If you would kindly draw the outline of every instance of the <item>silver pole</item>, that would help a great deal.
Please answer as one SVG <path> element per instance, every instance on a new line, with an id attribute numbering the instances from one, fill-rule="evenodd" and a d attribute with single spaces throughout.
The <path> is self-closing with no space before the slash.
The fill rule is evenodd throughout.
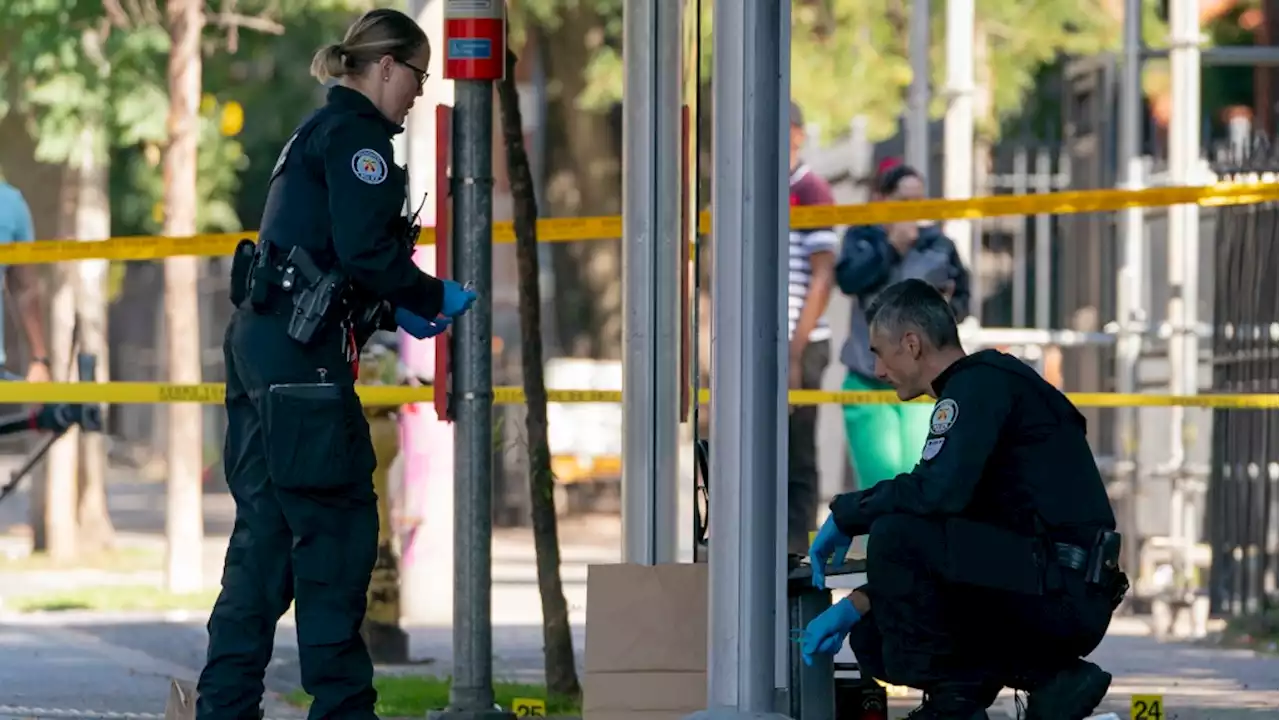
<path id="1" fill-rule="evenodd" d="M 1027 230 L 1024 222 L 1015 229 L 1013 248 L 1014 258 L 1012 288 L 1012 326 L 1017 327 L 1026 327 L 1027 319 L 1027 287 L 1028 283 L 1027 272 Z M 1015 151 L 1013 167 L 1013 190 L 1016 195 L 1025 195 L 1028 190 L 1028 148 L 1020 145 Z"/>
<path id="2" fill-rule="evenodd" d="M 1168 271 L 1169 283 L 1168 320 L 1175 330 L 1169 344 L 1170 392 L 1180 394 L 1194 394 L 1198 388 L 1198 339 L 1195 332 L 1198 302 L 1198 288 L 1199 212 L 1195 204 L 1169 207 L 1169 240 Z M 1173 0 L 1170 5 L 1170 58 L 1172 111 L 1170 119 L 1169 158 L 1170 181 L 1171 185 L 1189 185 L 1195 183 L 1200 147 L 1200 65 L 1199 52 L 1200 32 L 1197 0 Z M 1176 477 L 1171 503 L 1172 536 L 1186 543 L 1192 542 L 1192 530 L 1185 522 L 1190 493 L 1185 475 L 1187 419 L 1185 408 L 1175 407 L 1171 414 L 1171 464 Z"/>
<path id="3" fill-rule="evenodd" d="M 1051 248 L 1051 236 L 1052 228 L 1049 214 L 1038 214 L 1035 219 L 1034 225 L 1035 231 L 1035 327 L 1046 331 L 1051 325 L 1052 274 L 1050 265 L 1052 255 Z M 1054 188 L 1052 161 L 1049 149 L 1044 146 L 1037 151 L 1035 165 L 1036 191 L 1042 194 L 1052 192 Z"/>
<path id="4" fill-rule="evenodd" d="M 931 175 L 929 143 L 929 124 L 928 109 L 930 98 L 930 66 L 929 57 L 930 35 L 930 0 L 913 0 L 910 22 L 910 35 L 909 50 L 912 73 L 912 81 L 909 90 L 908 114 L 905 128 L 906 162 L 927 176 Z"/>
<path id="5" fill-rule="evenodd" d="M 974 109 L 975 73 L 973 47 L 975 36 L 974 0 L 948 0 L 946 11 L 947 105 L 944 133 L 945 158 L 944 177 L 944 196 L 950 199 L 970 199 L 973 195 L 974 163 Z M 979 249 L 975 245 L 972 220 L 949 220 L 945 225 L 945 232 L 954 242 L 960 259 L 971 272 L 973 291 L 971 306 L 972 314 L 979 319 L 982 303 L 980 271 L 975 265 Z"/>
<path id="6" fill-rule="evenodd" d="M 1137 385 L 1137 366 L 1142 346 L 1141 326 L 1146 319 L 1142 306 L 1144 296 L 1142 291 L 1145 237 L 1143 208 L 1130 208 L 1121 212 L 1121 234 L 1123 251 L 1116 278 L 1118 339 L 1115 360 L 1117 393 L 1134 393 Z M 1141 73 L 1142 67 L 1142 0 L 1125 0 L 1123 62 L 1120 93 L 1119 166 L 1122 174 L 1120 188 L 1138 190 L 1143 186 L 1141 151 L 1142 127 L 1141 107 L 1142 99 Z M 1117 436 L 1117 452 L 1122 461 L 1119 471 L 1122 476 L 1128 474 L 1128 532 L 1136 532 L 1139 473 L 1137 466 L 1137 409 L 1129 407 L 1120 410 Z"/>
<path id="7" fill-rule="evenodd" d="M 711 516 L 717 519 L 710 551 L 709 711 L 700 717 L 768 716 L 775 712 L 775 622 L 778 614 L 777 585 L 784 568 L 777 537 L 777 472 L 779 457 L 779 425 L 787 418 L 781 344 L 784 333 L 779 308 L 783 301 L 780 269 L 787 225 L 785 132 L 789 101 L 790 2 L 786 0 L 716 0 L 713 60 L 713 242 L 718 250 L 713 254 L 711 460 L 716 479 Z"/>
<path id="8" fill-rule="evenodd" d="M 656 0 L 628 0 L 624 5 L 624 53 L 625 77 L 623 175 L 624 368 L 623 385 L 623 500 L 624 560 L 647 565 L 675 562 L 678 543 L 677 475 L 680 367 L 679 359 L 680 183 L 681 12 L 678 6 Z"/>
<path id="9" fill-rule="evenodd" d="M 454 661 L 450 708 L 452 715 L 474 716 L 493 712 L 491 597 L 492 464 L 493 453 L 492 406 L 492 154 L 493 101 L 491 81 L 456 81 L 453 132 L 453 215 L 456 223 L 455 264 L 459 281 L 473 283 L 478 297 L 472 309 L 455 324 L 454 388 L 456 407 L 455 461 L 455 553 L 453 645 Z"/>

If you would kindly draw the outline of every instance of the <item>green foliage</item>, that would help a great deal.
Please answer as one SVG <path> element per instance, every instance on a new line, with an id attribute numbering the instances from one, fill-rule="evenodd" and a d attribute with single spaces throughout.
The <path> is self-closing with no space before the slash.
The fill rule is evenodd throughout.
<path id="1" fill-rule="evenodd" d="M 153 233 L 159 229 L 162 216 L 157 209 L 164 180 L 159 158 L 167 136 L 168 101 L 166 72 L 169 37 L 158 14 L 110 15 L 103 3 L 86 0 L 6 0 L 0 30 L 0 114 L 20 112 L 36 144 L 35 157 L 44 162 L 78 164 L 87 152 L 111 163 L 113 234 Z M 317 47 L 340 36 L 357 13 L 376 5 L 372 0 L 240 0 L 235 9 L 246 17 L 270 19 L 288 29 L 280 36 L 240 28 L 233 35 L 211 18 L 205 32 L 204 83 L 207 96 L 202 111 L 198 163 L 198 230 L 231 232 L 242 227 L 236 200 L 244 171 L 249 171 L 251 190 L 264 191 L 269 159 L 250 166 L 249 157 L 274 157 L 304 108 L 313 105 L 317 86 L 306 74 L 308 61 Z M 219 132 L 219 113 L 230 100 L 244 106 L 246 118 L 243 134 L 227 138 Z M 92 134 L 103 141 L 89 148 L 83 141 L 86 128 L 106 131 Z"/>
<path id="2" fill-rule="evenodd" d="M 234 232 L 242 228 L 232 200 L 239 186 L 239 174 L 248 164 L 239 141 L 222 137 L 219 128 L 219 119 L 224 105 L 214 102 L 202 106 L 198 152 L 197 198 L 197 227 L 200 232 Z M 146 145 L 139 151 L 120 153 L 116 158 L 123 161 L 123 173 L 116 175 L 130 191 L 113 194 L 113 224 L 127 229 L 127 234 L 159 234 L 163 224 L 163 176 L 160 153 L 156 145 Z"/>
<path id="3" fill-rule="evenodd" d="M 907 52 L 909 0 L 794 0 L 792 7 L 792 34 L 791 77 L 793 97 L 806 108 L 806 116 L 828 136 L 842 133 L 855 116 L 866 116 L 872 138 L 881 139 L 895 133 L 911 76 Z M 1040 68 L 1063 54 L 1090 54 L 1116 47 L 1120 39 L 1120 23 L 1107 12 L 1105 0 L 977 0 L 977 25 L 986 35 L 994 107 L 990 125 L 1022 109 L 1026 92 L 1034 86 Z M 584 109 L 598 110 L 621 99 L 622 0 L 524 0 L 512 10 L 512 27 L 518 36 L 532 26 L 555 27 L 567 12 L 591 11 L 600 17 L 597 53 L 584 71 L 590 86 L 577 101 Z M 932 55 L 935 117 L 945 110 L 945 2 L 933 2 Z M 710 79 L 710 56 L 713 25 L 712 0 L 700 0 L 704 19 L 700 64 L 704 82 Z"/>

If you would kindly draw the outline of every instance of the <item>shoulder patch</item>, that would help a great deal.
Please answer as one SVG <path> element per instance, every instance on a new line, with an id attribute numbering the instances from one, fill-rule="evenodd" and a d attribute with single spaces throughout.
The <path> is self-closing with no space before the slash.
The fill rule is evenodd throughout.
<path id="1" fill-rule="evenodd" d="M 943 435 L 951 429 L 958 418 L 959 410 L 958 405 L 953 399 L 945 398 L 937 403 L 930 418 L 930 432 L 934 435 Z"/>
<path id="2" fill-rule="evenodd" d="M 375 185 L 380 184 L 385 181 L 388 173 L 387 163 L 377 151 L 370 149 L 361 149 L 353 155 L 351 163 L 353 172 L 358 179 L 368 184 Z"/>
<path id="3" fill-rule="evenodd" d="M 299 134 L 295 132 L 289 139 L 283 147 L 273 168 L 271 176 L 274 179 L 282 170 L 284 166 L 292 147 Z"/>
<path id="4" fill-rule="evenodd" d="M 935 458 L 941 450 L 945 442 L 946 438 L 942 437 L 929 438 L 924 445 L 921 457 L 923 461 L 929 461 Z"/>

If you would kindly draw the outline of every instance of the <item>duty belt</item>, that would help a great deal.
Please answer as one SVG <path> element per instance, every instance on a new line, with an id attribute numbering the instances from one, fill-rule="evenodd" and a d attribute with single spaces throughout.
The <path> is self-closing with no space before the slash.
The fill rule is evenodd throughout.
<path id="1" fill-rule="evenodd" d="M 1091 547 L 1087 549 L 1070 543 L 1053 542 L 1053 549 L 1058 569 L 1082 573 L 1086 585 L 1100 586 L 1112 594 L 1113 608 L 1128 590 L 1127 578 L 1119 566 L 1119 559 L 1122 537 L 1119 533 L 1101 528 L 1096 533 Z"/>
<path id="2" fill-rule="evenodd" d="M 1056 555 L 1057 563 L 1061 568 L 1077 571 L 1083 571 L 1087 565 L 1088 559 L 1088 551 L 1081 547 L 1076 545 L 1064 543 L 1054 543 L 1054 548 Z"/>

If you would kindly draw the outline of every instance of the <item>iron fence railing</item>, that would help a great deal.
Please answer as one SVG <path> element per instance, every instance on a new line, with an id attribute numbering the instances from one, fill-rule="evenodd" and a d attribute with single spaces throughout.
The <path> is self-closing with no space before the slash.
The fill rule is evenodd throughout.
<path id="1" fill-rule="evenodd" d="M 1233 616 L 1258 612 L 1266 602 L 1274 603 L 1277 585 L 1277 487 L 1280 457 L 1280 426 L 1277 411 L 1223 410 L 1214 412 L 1210 478 L 1204 527 L 1213 553 L 1210 580 L 1211 610 Z M 1219 208 L 1214 247 L 1215 294 L 1212 351 L 1212 391 L 1231 393 L 1280 393 L 1280 347 L 1277 342 L 1280 248 L 1277 237 L 1277 203 Z M 1229 149 L 1214 158 L 1219 175 L 1232 176 L 1277 172 L 1276 147 L 1261 140 L 1246 148 Z"/>

